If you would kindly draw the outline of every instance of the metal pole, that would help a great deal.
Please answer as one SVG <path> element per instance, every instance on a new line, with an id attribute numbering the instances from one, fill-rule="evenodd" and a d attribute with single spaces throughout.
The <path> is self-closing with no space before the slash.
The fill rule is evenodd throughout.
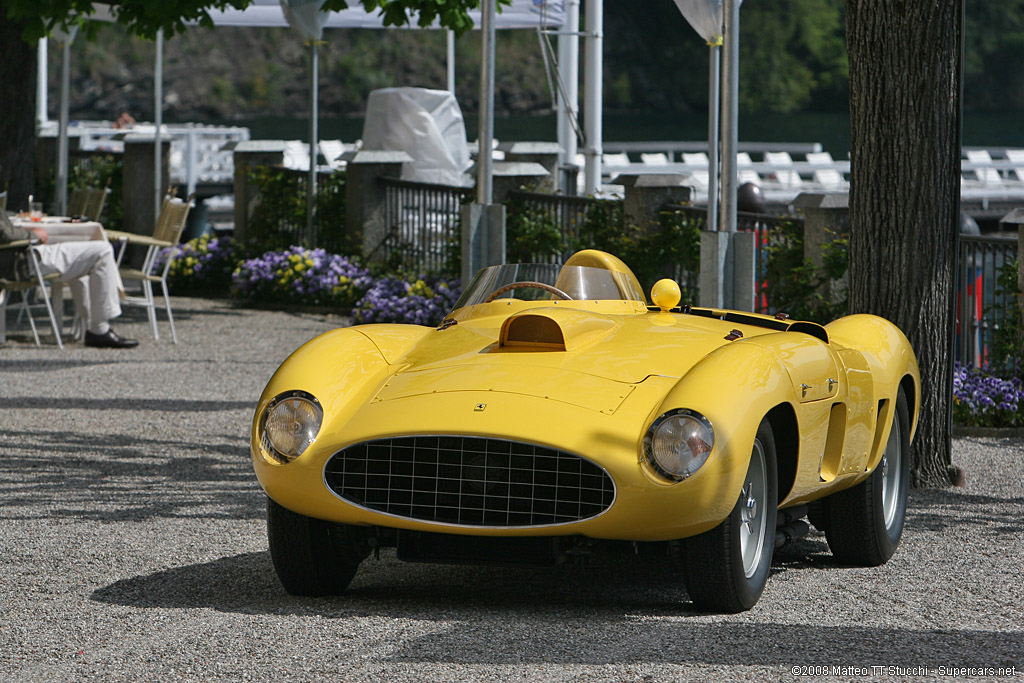
<path id="1" fill-rule="evenodd" d="M 566 13 L 565 23 L 559 37 L 559 67 L 565 89 L 564 103 L 560 98 L 559 142 L 563 152 L 563 163 L 574 164 L 577 151 L 577 133 L 573 121 L 578 120 L 579 104 L 579 32 L 580 4 L 579 0 L 567 0 L 565 7 Z"/>
<path id="2" fill-rule="evenodd" d="M 448 91 L 454 94 L 455 90 L 455 34 L 453 30 L 448 30 L 446 43 L 447 51 L 447 87 Z"/>
<path id="3" fill-rule="evenodd" d="M 726 0 L 724 4 L 724 15 L 723 38 L 724 51 L 722 68 L 724 78 L 721 118 L 722 122 L 721 203 L 720 224 L 719 229 L 730 232 L 736 232 L 737 189 L 736 154 L 738 143 L 738 85 L 739 63 L 739 0 Z"/>
<path id="4" fill-rule="evenodd" d="M 64 216 L 67 211 L 67 193 L 69 154 L 68 143 L 69 101 L 70 61 L 70 51 L 72 36 L 68 36 L 62 43 L 62 59 L 60 100 L 57 179 L 57 202 L 56 211 L 57 215 Z"/>
<path id="5" fill-rule="evenodd" d="M 37 128 L 48 120 L 48 90 L 47 86 L 48 80 L 48 39 L 45 36 L 38 41 L 37 48 L 37 82 L 36 105 L 36 112 Z"/>
<path id="6" fill-rule="evenodd" d="M 162 29 L 158 29 L 156 36 L 155 76 L 154 93 L 154 119 L 156 131 L 155 138 L 154 165 L 154 224 L 159 217 L 163 193 L 163 180 L 162 137 L 163 113 L 162 109 L 163 101 L 163 58 L 164 36 Z"/>
<path id="7" fill-rule="evenodd" d="M 317 177 L 318 142 L 318 46 L 316 41 L 310 41 L 310 56 L 311 60 L 310 71 L 311 75 L 310 94 L 310 119 L 309 168 L 307 200 L 306 246 L 312 248 L 314 244 L 314 220 Z"/>
<path id="8" fill-rule="evenodd" d="M 585 194 L 594 194 L 600 189 L 601 175 L 601 157 L 603 150 L 602 113 L 602 80 L 603 58 L 602 52 L 603 32 L 603 0 L 587 0 L 585 20 L 585 82 L 584 118 L 586 130 L 586 146 L 584 152 L 586 156 L 585 183 Z"/>
<path id="9" fill-rule="evenodd" d="M 709 181 L 707 211 L 707 222 L 706 229 L 713 232 L 718 230 L 719 194 L 719 135 L 721 60 L 721 52 L 720 45 L 710 45 L 709 98 L 708 137 Z"/>
<path id="10" fill-rule="evenodd" d="M 496 0 L 483 0 L 481 22 L 483 59 L 480 86 L 480 105 L 477 201 L 484 206 L 488 206 L 493 202 L 492 152 L 494 133 L 493 110 L 494 106 L 495 64 L 495 42 Z"/>

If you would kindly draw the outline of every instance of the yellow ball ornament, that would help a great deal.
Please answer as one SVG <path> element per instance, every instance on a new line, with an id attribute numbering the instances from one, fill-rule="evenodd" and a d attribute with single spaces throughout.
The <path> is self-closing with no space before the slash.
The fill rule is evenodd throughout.
<path id="1" fill-rule="evenodd" d="M 678 285 L 674 280 L 666 278 L 658 281 L 654 285 L 651 292 L 651 300 L 661 311 L 666 312 L 677 306 L 681 298 L 681 291 Z"/>

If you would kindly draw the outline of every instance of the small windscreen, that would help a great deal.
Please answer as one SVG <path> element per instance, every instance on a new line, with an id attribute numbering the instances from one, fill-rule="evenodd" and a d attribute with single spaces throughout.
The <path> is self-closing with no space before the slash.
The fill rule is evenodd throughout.
<path id="1" fill-rule="evenodd" d="M 536 301 L 565 300 L 625 300 L 645 302 L 645 297 L 632 275 L 603 268 L 584 266 L 562 266 L 555 264 L 506 264 L 484 268 L 478 272 L 454 307 L 459 308 L 501 299 L 514 299 Z"/>

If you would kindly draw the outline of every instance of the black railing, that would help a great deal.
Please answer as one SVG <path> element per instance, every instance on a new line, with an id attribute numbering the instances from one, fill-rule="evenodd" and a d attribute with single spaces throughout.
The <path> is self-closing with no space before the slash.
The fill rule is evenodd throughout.
<path id="1" fill-rule="evenodd" d="M 791 216 L 781 216 L 737 211 L 737 230 L 743 232 L 754 232 L 756 244 L 755 267 L 755 313 L 777 313 L 771 309 L 767 298 L 765 276 L 767 269 L 767 251 L 765 247 L 769 246 L 775 237 L 776 231 L 782 224 L 795 224 L 802 227 L 803 219 Z M 706 224 L 707 211 L 705 208 L 680 205 L 669 205 L 667 209 L 681 213 L 693 221 L 697 221 L 702 230 Z"/>
<path id="2" fill-rule="evenodd" d="M 1018 239 L 1010 237 L 994 237 L 961 235 L 957 266 L 957 311 L 955 355 L 959 362 L 979 367 L 989 361 L 996 335 L 1009 311 L 1016 303 L 1012 294 L 998 284 L 1000 270 L 1016 258 Z"/>
<path id="3" fill-rule="evenodd" d="M 386 236 L 367 256 L 372 260 L 394 262 L 406 268 L 426 272 L 445 272 L 452 269 L 453 254 L 460 252 L 461 206 L 472 195 L 472 188 L 458 187 L 383 177 L 379 179 L 385 190 L 385 207 L 384 216 Z"/>

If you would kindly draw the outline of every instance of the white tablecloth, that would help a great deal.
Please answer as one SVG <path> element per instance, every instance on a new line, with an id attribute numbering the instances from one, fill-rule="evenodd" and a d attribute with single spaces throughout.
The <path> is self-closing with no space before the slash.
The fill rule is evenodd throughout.
<path id="1" fill-rule="evenodd" d="M 27 217 L 21 216 L 15 216 L 10 219 L 15 226 L 25 228 L 42 228 L 46 230 L 50 242 L 106 240 L 102 224 L 92 221 L 73 222 L 68 218 L 44 216 L 40 221 L 33 221 Z"/>

